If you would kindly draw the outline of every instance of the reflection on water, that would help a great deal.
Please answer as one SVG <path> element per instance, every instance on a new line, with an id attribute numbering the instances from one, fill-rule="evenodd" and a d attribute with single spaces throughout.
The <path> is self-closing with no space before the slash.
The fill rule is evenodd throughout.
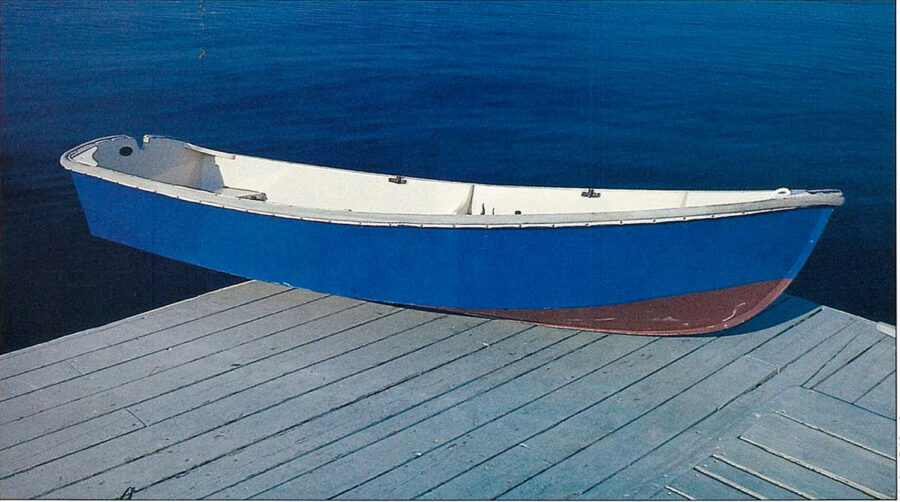
<path id="1" fill-rule="evenodd" d="M 814 255 L 789 292 L 878 320 L 894 321 L 894 7 L 892 3 L 210 3 L 70 3 L 2 2 L 2 17 L 3 347 L 8 350 L 101 324 L 238 280 L 100 241 L 89 236 L 72 184 L 56 160 L 63 151 L 87 139 L 110 134 L 165 134 L 222 150 L 366 170 L 488 183 L 661 188 L 726 189 L 791 187 L 840 188 L 846 195 Z"/>

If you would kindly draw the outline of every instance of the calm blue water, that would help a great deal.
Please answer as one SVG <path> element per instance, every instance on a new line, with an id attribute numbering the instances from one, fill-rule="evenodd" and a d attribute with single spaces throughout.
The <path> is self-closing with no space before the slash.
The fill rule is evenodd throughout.
<path id="1" fill-rule="evenodd" d="M 895 322 L 894 101 L 894 3 L 885 3 L 407 3 L 49 3 L 4 1 L 0 7 L 2 50 L 2 327 L 4 351 L 95 326 L 239 280 L 91 238 L 71 182 L 56 160 L 63 151 L 86 140 L 109 134 L 164 134 L 222 150 L 327 165 L 436 178 L 510 184 L 706 189 L 841 188 L 848 202 L 836 212 L 816 252 L 789 292 L 877 320 Z"/>

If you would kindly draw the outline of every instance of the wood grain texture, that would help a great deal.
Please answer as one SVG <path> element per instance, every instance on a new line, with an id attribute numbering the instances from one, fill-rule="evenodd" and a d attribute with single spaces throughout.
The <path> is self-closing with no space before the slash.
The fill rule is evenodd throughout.
<path id="1" fill-rule="evenodd" d="M 134 499 L 321 498 L 594 498 L 617 499 L 867 498 L 896 494 L 894 472 L 895 340 L 873 330 L 871 322 L 793 297 L 784 297 L 760 315 L 723 336 L 658 338 L 601 334 L 413 310 L 250 282 L 1 357 L 0 365 L 0 498 L 115 498 L 132 486 Z"/>
<path id="2" fill-rule="evenodd" d="M 774 414 L 765 416 L 752 427 L 740 435 L 741 439 L 780 457 L 845 484 L 876 498 L 893 498 L 896 493 L 896 462 L 847 442 L 783 417 Z"/>

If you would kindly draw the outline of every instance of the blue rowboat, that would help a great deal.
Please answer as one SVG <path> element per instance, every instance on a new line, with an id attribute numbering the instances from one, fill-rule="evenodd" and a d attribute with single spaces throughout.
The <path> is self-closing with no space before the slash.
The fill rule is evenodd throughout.
<path id="1" fill-rule="evenodd" d="M 707 333 L 734 326 L 756 315 L 785 290 L 812 252 L 834 207 L 844 202 L 838 190 L 703 191 L 586 189 L 484 185 L 359 172 L 230 154 L 163 137 L 145 136 L 140 144 L 129 136 L 110 136 L 85 143 L 63 154 L 61 164 L 71 172 L 92 235 L 167 257 L 243 277 L 378 302 L 605 332 L 661 335 Z"/>

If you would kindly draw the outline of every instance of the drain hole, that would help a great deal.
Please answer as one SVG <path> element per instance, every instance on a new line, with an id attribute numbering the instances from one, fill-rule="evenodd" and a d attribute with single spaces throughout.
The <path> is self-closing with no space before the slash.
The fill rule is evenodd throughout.
<path id="1" fill-rule="evenodd" d="M 125 156 L 129 156 L 133 153 L 133 149 L 131 147 L 125 146 L 126 147 L 122 147 L 119 151 L 120 155 Z"/>

